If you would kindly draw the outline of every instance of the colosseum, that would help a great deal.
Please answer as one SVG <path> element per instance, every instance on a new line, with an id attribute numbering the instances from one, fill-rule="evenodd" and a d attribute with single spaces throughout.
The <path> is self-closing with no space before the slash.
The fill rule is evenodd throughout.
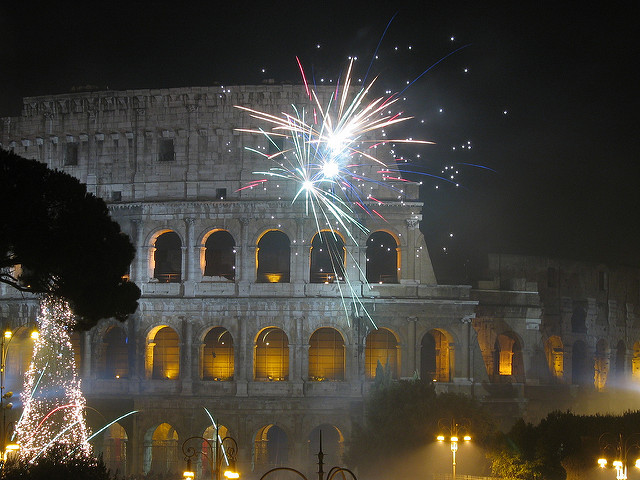
<path id="1" fill-rule="evenodd" d="M 507 425 L 520 416 L 535 421 L 556 408 L 585 412 L 626 410 L 637 401 L 640 378 L 640 270 L 633 268 L 503 254 L 490 255 L 486 272 L 472 285 L 438 285 L 420 226 L 422 206 L 419 185 L 381 174 L 374 162 L 363 160 L 353 175 L 377 179 L 366 187 L 380 216 L 354 213 L 364 228 L 331 236 L 300 201 L 293 201 L 297 186 L 287 180 L 256 183 L 277 143 L 245 131 L 266 126 L 234 106 L 240 105 L 277 115 L 309 102 L 302 88 L 293 84 L 91 92 L 24 98 L 21 116 L 2 118 L 0 147 L 67 173 L 86 183 L 89 191 L 102 198 L 137 249 L 129 278 L 142 289 L 139 310 L 124 323 L 106 319 L 90 331 L 73 334 L 75 355 L 88 405 L 87 419 L 94 430 L 128 412 L 139 411 L 112 425 L 94 444 L 109 467 L 124 474 L 179 473 L 185 468 L 182 446 L 189 437 L 212 438 L 213 432 L 205 407 L 219 421 L 221 434 L 234 437 L 239 447 L 238 463 L 244 478 L 257 478 L 272 466 L 287 465 L 311 473 L 321 430 L 326 465 L 339 465 L 354 422 L 362 416 L 363 401 L 382 366 L 395 379 L 412 378 L 434 383 L 437 390 L 468 394 L 493 407 Z M 18 392 L 30 357 L 29 328 L 37 318 L 37 303 L 2 284 L 0 304 L 1 325 L 16 332 L 7 356 L 6 386 Z M 206 476 L 212 466 L 199 454 L 193 468 Z M 390 161 L 392 145 L 381 145 L 375 153 L 381 161 Z"/>

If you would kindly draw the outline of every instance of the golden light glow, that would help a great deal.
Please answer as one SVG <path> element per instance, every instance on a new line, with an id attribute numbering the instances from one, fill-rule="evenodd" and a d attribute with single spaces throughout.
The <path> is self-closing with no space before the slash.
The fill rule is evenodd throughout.
<path id="1" fill-rule="evenodd" d="M 445 437 L 441 435 L 440 434 L 437 438 L 438 441 L 440 442 L 444 441 Z"/>
<path id="2" fill-rule="evenodd" d="M 471 439 L 471 437 L 467 435 L 463 437 L 463 440 L 466 441 L 470 441 Z"/>
<path id="3" fill-rule="evenodd" d="M 283 273 L 266 273 L 265 275 L 268 281 L 268 283 L 280 283 L 283 277 Z"/>
<path id="4" fill-rule="evenodd" d="M 451 439 L 452 442 L 458 442 L 458 437 L 454 436 L 452 436 Z"/>
<path id="5" fill-rule="evenodd" d="M 613 462 L 613 466 L 617 468 L 621 468 L 623 465 L 622 461 L 618 460 L 616 460 Z"/>
<path id="6" fill-rule="evenodd" d="M 31 339 L 36 340 L 39 338 L 39 332 L 36 330 L 35 330 L 31 332 L 30 337 Z"/>
<path id="7" fill-rule="evenodd" d="M 234 471 L 228 470 L 227 469 L 224 473 L 224 476 L 227 478 L 232 479 L 236 479 L 240 477 L 239 473 Z"/>
<path id="8" fill-rule="evenodd" d="M 635 463 L 635 467 L 638 468 L 640 468 L 640 458 L 638 459 L 636 459 Z"/>
<path id="9" fill-rule="evenodd" d="M 602 458 L 598 459 L 598 464 L 601 468 L 605 468 L 607 464 L 607 460 L 605 458 Z"/>
<path id="10" fill-rule="evenodd" d="M 195 473 L 192 471 L 184 471 L 183 473 L 183 477 L 186 478 L 195 478 Z"/>
<path id="11" fill-rule="evenodd" d="M 6 451 L 16 451 L 20 449 L 20 447 L 18 444 L 14 443 L 10 443 L 5 446 Z"/>
<path id="12" fill-rule="evenodd" d="M 8 330 L 7 329 L 4 333 L 4 337 L 7 339 L 10 339 L 12 336 L 12 332 Z"/>

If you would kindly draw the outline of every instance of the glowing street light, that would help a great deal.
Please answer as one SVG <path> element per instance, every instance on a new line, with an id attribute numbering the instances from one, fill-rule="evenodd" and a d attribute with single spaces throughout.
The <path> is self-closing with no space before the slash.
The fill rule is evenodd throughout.
<path id="1" fill-rule="evenodd" d="M 193 436 L 184 441 L 182 448 L 184 454 L 187 461 L 187 469 L 183 473 L 183 479 L 188 480 L 195 479 L 195 473 L 192 469 L 191 464 L 191 458 L 198 454 L 193 447 L 186 445 L 192 440 L 198 439 L 206 443 L 208 447 L 208 454 L 205 455 L 208 461 L 211 473 L 211 480 L 221 480 L 221 475 L 228 479 L 238 479 L 240 476 L 236 468 L 236 455 L 238 450 L 238 446 L 236 440 L 228 435 L 220 440 L 219 433 L 219 425 L 216 425 L 215 438 L 213 444 L 206 438 L 199 436 Z M 227 464 L 223 471 L 222 464 L 223 456 Z M 225 448 L 224 443 L 232 444 Z"/>
<path id="2" fill-rule="evenodd" d="M 469 428 L 469 421 L 465 420 L 460 423 L 456 423 L 455 419 L 451 419 L 451 425 L 446 425 L 446 419 L 439 419 L 439 426 L 442 431 L 443 430 L 449 434 L 450 449 L 452 453 L 452 480 L 456 480 L 456 454 L 458 450 L 458 445 L 460 438 L 461 430 L 464 434 Z M 447 438 L 446 436 L 441 434 L 435 438 L 442 444 Z M 471 436 L 466 434 L 461 438 L 465 442 L 471 441 Z"/>
<path id="3" fill-rule="evenodd" d="M 640 443 L 637 442 L 640 440 L 640 434 L 634 433 L 626 438 L 621 434 L 616 435 L 609 433 L 605 433 L 600 436 L 599 441 L 600 448 L 604 452 L 611 451 L 615 459 L 612 464 L 616 471 L 616 480 L 627 480 L 628 468 L 628 461 L 629 453 L 633 450 L 640 453 Z M 603 456 L 597 460 L 598 465 L 603 469 L 607 466 L 608 460 Z M 640 468 L 640 458 L 637 458 L 634 464 L 636 468 Z"/>

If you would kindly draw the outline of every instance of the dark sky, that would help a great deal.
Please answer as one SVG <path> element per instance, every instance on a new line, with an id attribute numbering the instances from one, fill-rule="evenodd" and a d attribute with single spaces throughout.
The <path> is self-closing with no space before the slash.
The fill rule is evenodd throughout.
<path id="1" fill-rule="evenodd" d="M 468 46 L 444 59 L 403 93 L 405 112 L 416 117 L 403 133 L 437 142 L 436 146 L 406 149 L 414 170 L 439 174 L 445 166 L 454 166 L 460 187 L 424 178 L 423 195 L 425 206 L 423 228 L 442 279 L 454 275 L 467 260 L 487 251 L 540 254 L 640 265 L 640 219 L 638 114 L 639 12 L 638 2 L 560 2 L 556 1 L 390 2 L 379 8 L 376 2 L 180 2 L 38 3 L 26 1 L 0 5 L 0 117 L 19 113 L 22 96 L 69 92 L 71 88 L 89 85 L 115 89 L 258 83 L 270 77 L 277 82 L 300 82 L 295 57 L 299 57 L 311 79 L 334 78 L 346 68 L 348 55 L 357 56 L 356 75 L 363 78 L 380 38 L 379 60 L 373 61 L 368 80 L 379 74 L 379 88 L 401 91 L 421 73 L 459 47 Z M 385 36 L 384 29 L 395 14 Z"/>

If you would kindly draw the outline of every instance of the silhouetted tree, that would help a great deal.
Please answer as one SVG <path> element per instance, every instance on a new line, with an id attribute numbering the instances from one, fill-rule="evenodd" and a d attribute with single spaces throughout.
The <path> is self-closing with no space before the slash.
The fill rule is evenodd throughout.
<path id="1" fill-rule="evenodd" d="M 49 169 L 40 162 L 24 159 L 9 152 L 0 150 L 0 281 L 24 292 L 50 294 L 67 299 L 78 318 L 76 329 L 90 329 L 99 319 L 113 317 L 123 320 L 136 310 L 140 291 L 138 287 L 124 278 L 134 255 L 134 249 L 127 235 L 121 232 L 120 226 L 111 219 L 105 201 L 87 192 L 86 186 L 70 175 Z"/>

